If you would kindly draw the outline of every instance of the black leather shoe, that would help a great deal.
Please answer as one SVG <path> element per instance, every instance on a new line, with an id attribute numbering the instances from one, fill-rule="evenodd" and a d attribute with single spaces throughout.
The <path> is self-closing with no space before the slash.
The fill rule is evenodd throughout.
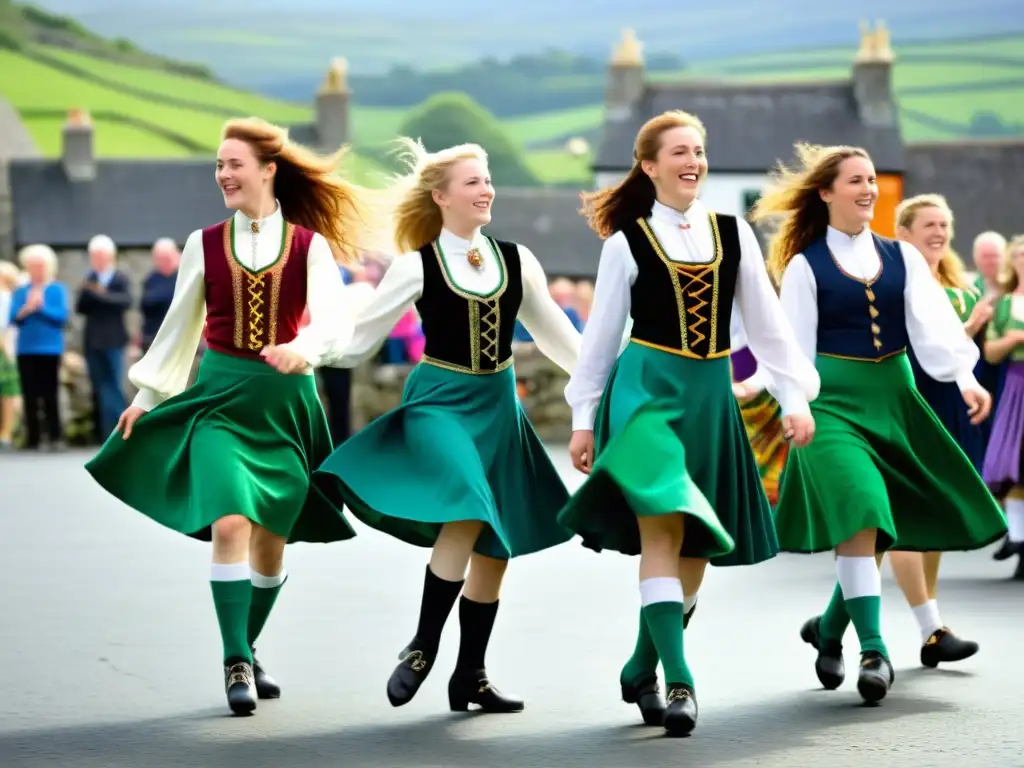
<path id="1" fill-rule="evenodd" d="M 684 630 L 687 628 L 691 618 L 696 611 L 697 603 L 694 603 L 689 612 L 685 612 L 684 615 L 683 622 Z"/>
<path id="2" fill-rule="evenodd" d="M 281 695 L 281 689 L 279 685 L 266 671 L 255 656 L 255 649 L 254 647 L 250 649 L 253 655 L 253 671 L 256 691 L 259 699 L 278 699 Z"/>
<path id="3" fill-rule="evenodd" d="M 950 629 L 943 627 L 932 634 L 921 649 L 920 658 L 923 666 L 932 668 L 937 667 L 940 662 L 953 662 L 966 659 L 976 654 L 979 649 L 978 643 L 961 639 L 954 634 Z"/>
<path id="4" fill-rule="evenodd" d="M 999 549 L 993 553 L 993 559 L 997 561 L 1002 561 L 1008 559 L 1013 556 L 1021 553 L 1022 547 L 1017 543 L 1011 542 L 1008 535 L 1004 539 Z"/>
<path id="5" fill-rule="evenodd" d="M 406 704 L 411 701 L 431 671 L 434 659 L 434 653 L 417 649 L 407 650 L 401 662 L 394 670 L 387 683 L 387 695 L 391 705 L 397 707 Z"/>
<path id="6" fill-rule="evenodd" d="M 698 711 L 697 703 L 692 686 L 676 683 L 667 683 L 666 708 L 663 721 L 664 727 L 668 736 L 677 737 L 688 736 L 694 729 L 697 723 Z"/>
<path id="7" fill-rule="evenodd" d="M 895 675 L 891 663 L 876 651 L 869 651 L 862 654 L 857 687 L 860 694 L 866 703 L 873 704 L 885 698 L 894 680 Z"/>
<path id="8" fill-rule="evenodd" d="M 820 615 L 806 621 L 800 632 L 801 639 L 816 649 L 818 654 L 815 664 L 815 670 L 819 681 L 826 690 L 835 690 L 845 681 L 845 667 L 843 656 L 842 644 L 838 641 L 822 639 L 820 635 Z"/>
<path id="9" fill-rule="evenodd" d="M 657 675 L 653 673 L 647 673 L 636 678 L 630 683 L 624 683 L 620 681 L 622 699 L 625 703 L 638 705 L 644 723 L 648 725 L 663 725 L 666 708 L 665 703 L 661 696 Z"/>
<path id="10" fill-rule="evenodd" d="M 244 661 L 238 661 L 225 666 L 225 686 L 228 704 L 232 712 L 236 715 L 249 715 L 256 709 L 257 701 L 254 677 L 252 665 Z"/>
<path id="11" fill-rule="evenodd" d="M 523 711 L 525 705 L 523 700 L 502 693 L 490 683 L 485 670 L 472 670 L 464 671 L 456 670 L 450 679 L 448 689 L 450 709 L 455 712 L 467 711 L 470 704 L 477 704 L 484 713 L 510 713 Z"/>
<path id="12" fill-rule="evenodd" d="M 1024 580 L 1024 552 L 1022 552 L 1013 576 L 1013 580 Z"/>

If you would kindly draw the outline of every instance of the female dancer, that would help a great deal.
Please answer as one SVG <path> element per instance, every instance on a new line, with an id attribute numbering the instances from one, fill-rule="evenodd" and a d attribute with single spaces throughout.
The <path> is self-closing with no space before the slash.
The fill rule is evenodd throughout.
<path id="1" fill-rule="evenodd" d="M 388 699 L 396 707 L 410 702 L 433 668 L 443 627 L 460 592 L 461 641 L 457 664 L 448 686 L 450 708 L 458 712 L 474 702 L 487 712 L 521 711 L 525 703 L 492 687 L 485 670 L 485 654 L 498 608 L 499 591 L 508 560 L 565 542 L 572 536 L 554 520 L 568 493 L 516 398 L 511 342 L 517 316 L 532 335 L 539 349 L 567 372 L 574 368 L 579 351 L 580 335 L 549 294 L 544 269 L 527 247 L 483 236 L 481 228 L 489 223 L 494 196 L 484 150 L 477 145 L 462 145 L 431 154 L 413 140 L 402 140 L 412 170 L 397 187 L 404 192 L 395 215 L 395 242 L 405 253 L 394 260 L 378 287 L 373 303 L 360 314 L 351 346 L 330 365 L 350 368 L 372 355 L 400 317 L 415 304 L 426 336 L 425 353 L 408 378 L 401 404 L 340 445 L 313 476 L 318 489 L 336 504 L 346 504 L 363 522 L 408 543 L 433 549 L 426 571 L 417 630 L 387 684 Z"/>
<path id="2" fill-rule="evenodd" d="M 253 658 L 253 646 L 286 579 L 282 555 L 286 542 L 336 542 L 356 535 L 342 514 L 309 492 L 311 471 L 331 452 L 332 443 L 311 370 L 328 355 L 337 355 L 350 337 L 353 325 L 343 305 L 344 288 L 335 259 L 352 259 L 370 237 L 373 210 L 361 191 L 336 175 L 341 155 L 323 159 L 288 141 L 284 130 L 253 118 L 227 122 L 216 162 L 216 179 L 232 218 L 190 235 L 184 248 L 172 303 L 149 351 L 128 373 L 139 392 L 96 457 L 87 464 L 88 471 L 110 493 L 165 527 L 213 544 L 211 586 L 223 643 L 227 704 L 235 714 L 252 713 L 259 698 L 278 698 L 280 689 Z M 205 321 L 207 347 L 195 385 L 184 389 Z M 311 323 L 297 331 L 308 302 Z"/>
<path id="3" fill-rule="evenodd" d="M 983 478 L 994 493 L 1004 500 L 1009 527 L 1007 542 L 998 554 L 1006 554 L 1000 560 L 1015 554 L 1021 556 L 1013 578 L 1024 580 L 1024 474 L 1022 468 L 1024 433 L 1024 235 L 1011 239 L 1008 250 L 1010 268 L 1002 286 L 1005 293 L 999 301 L 988 329 L 985 344 L 985 359 L 995 366 L 1008 359 L 1006 375 L 983 464 Z"/>
<path id="4" fill-rule="evenodd" d="M 585 330 L 580 365 L 565 392 L 574 414 L 570 453 L 577 469 L 590 475 L 559 516 L 560 522 L 583 537 L 585 546 L 641 556 L 639 635 L 634 653 L 619 674 L 624 701 L 638 704 L 646 723 L 663 724 L 669 735 L 687 735 L 697 724 L 693 679 L 683 651 L 685 596 L 694 596 L 709 560 L 717 565 L 747 565 L 774 557 L 777 547 L 770 511 L 730 385 L 730 329 L 734 298 L 746 320 L 752 348 L 776 375 L 787 438 L 805 444 L 814 432 L 807 402 L 817 394 L 817 375 L 802 355 L 769 281 L 755 235 L 745 221 L 708 211 L 696 198 L 708 170 L 703 124 L 693 115 L 672 110 L 647 121 L 637 136 L 632 170 L 620 185 L 583 198 L 591 226 L 604 240 L 591 316 Z M 656 670 L 660 658 L 667 681 L 667 707 L 659 701 Z M 620 356 L 622 334 L 629 315 L 633 323 L 630 340 Z"/>
<path id="5" fill-rule="evenodd" d="M 776 511 L 776 526 L 783 551 L 808 553 L 835 550 L 838 581 L 828 611 L 806 624 L 801 635 L 819 650 L 817 673 L 825 688 L 836 688 L 845 676 L 840 645 L 847 615 L 852 619 L 861 643 L 858 689 L 865 701 L 877 702 L 886 695 L 895 676 L 880 631 L 880 576 L 875 554 L 892 548 L 919 551 L 979 549 L 1002 536 L 1006 521 L 972 465 L 917 391 L 905 349 L 911 344 L 924 371 L 940 381 L 956 381 L 975 424 L 986 417 L 992 400 L 971 373 L 979 354 L 921 254 L 912 245 L 878 237 L 869 228 L 878 194 L 874 167 L 865 150 L 849 147 L 821 148 L 798 144 L 799 169 L 781 168 L 776 185 L 765 193 L 753 211 L 755 219 L 782 217 L 781 227 L 771 242 L 768 267 L 781 282 L 781 300 L 808 357 L 816 360 L 822 392 L 811 408 L 818 430 L 813 444 L 790 451 Z"/>

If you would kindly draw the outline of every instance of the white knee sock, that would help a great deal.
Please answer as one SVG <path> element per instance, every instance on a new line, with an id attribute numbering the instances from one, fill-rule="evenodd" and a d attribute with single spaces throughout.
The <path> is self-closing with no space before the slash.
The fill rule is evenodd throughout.
<path id="1" fill-rule="evenodd" d="M 922 642 L 926 642 L 934 632 L 942 628 L 943 626 L 940 616 L 937 600 L 931 599 L 920 605 L 911 608 L 918 622 L 922 637 Z"/>
<path id="2" fill-rule="evenodd" d="M 854 557 L 836 556 L 836 563 L 837 578 L 842 590 L 844 601 L 865 597 L 875 597 L 881 595 L 881 580 L 879 568 L 874 557 Z"/>
<path id="3" fill-rule="evenodd" d="M 1024 499 L 1010 498 L 1005 500 L 1005 510 L 1008 522 L 1008 534 L 1010 542 L 1024 542 Z"/>
<path id="4" fill-rule="evenodd" d="M 642 607 L 663 602 L 683 602 L 683 595 L 681 582 L 678 578 L 666 577 L 657 577 L 642 580 L 639 585 Z"/>

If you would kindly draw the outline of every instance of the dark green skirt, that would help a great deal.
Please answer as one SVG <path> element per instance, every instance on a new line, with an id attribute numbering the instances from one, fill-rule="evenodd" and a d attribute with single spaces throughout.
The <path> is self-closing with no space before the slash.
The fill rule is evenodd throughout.
<path id="1" fill-rule="evenodd" d="M 791 448 L 784 471 L 776 514 L 776 526 L 783 551 L 805 553 L 828 551 L 865 529 L 878 529 L 878 550 L 942 551 L 979 549 L 1001 538 L 1007 529 L 1005 517 L 974 467 L 918 392 L 907 356 L 903 353 L 876 363 L 818 356 L 815 364 L 821 377 L 821 394 L 811 405 L 817 431 L 809 446 Z"/>
<path id="2" fill-rule="evenodd" d="M 494 374 L 469 374 L 450 370 L 422 362 L 408 376 L 400 406 L 376 419 L 337 448 L 314 474 L 314 486 L 339 508 L 343 504 L 368 525 L 408 543 L 423 547 L 432 547 L 444 523 L 477 519 L 486 525 L 474 548 L 479 554 L 501 559 L 530 554 L 568 541 L 573 534 L 558 525 L 555 518 L 569 494 L 517 399 L 513 367 Z"/>
<path id="3" fill-rule="evenodd" d="M 166 527 L 200 540 L 210 541 L 213 521 L 237 513 L 291 542 L 330 542 L 350 539 L 356 534 L 340 511 L 311 491 L 310 474 L 330 453 L 333 444 L 312 375 L 282 375 L 266 363 L 207 350 L 204 354 L 195 384 L 139 418 L 128 441 L 119 433 L 112 434 L 85 468 L 104 489 L 128 505 Z"/>
<path id="4" fill-rule="evenodd" d="M 772 558 L 778 550 L 771 512 L 732 388 L 729 359 L 694 360 L 631 342 L 620 356 L 610 376 L 595 419 L 595 461 L 590 474 L 558 518 L 564 525 L 582 536 L 584 545 L 597 551 L 609 549 L 630 555 L 640 554 L 640 539 L 636 517 L 684 512 L 687 516 L 681 556 L 707 558 L 717 566 L 748 565 Z"/>

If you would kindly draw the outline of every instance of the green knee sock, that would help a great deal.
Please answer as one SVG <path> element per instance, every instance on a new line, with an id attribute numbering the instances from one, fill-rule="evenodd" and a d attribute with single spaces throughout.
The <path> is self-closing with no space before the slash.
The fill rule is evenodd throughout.
<path id="1" fill-rule="evenodd" d="M 850 622 L 850 618 L 840 585 L 837 580 L 835 588 L 829 603 L 821 617 L 820 624 L 820 634 L 823 639 L 841 642 Z"/>
<path id="2" fill-rule="evenodd" d="M 659 655 L 646 620 L 643 608 L 639 613 L 639 624 L 637 640 L 633 654 L 622 669 L 620 676 L 620 683 L 631 683 L 643 674 L 652 674 L 656 672 L 659 660 Z"/>
<path id="3" fill-rule="evenodd" d="M 253 646 L 263 629 L 287 577 L 282 578 L 279 583 L 268 586 L 258 583 L 259 576 L 254 573 L 251 594 L 251 604 L 249 612 L 247 637 L 249 646 Z M 272 577 L 267 581 L 273 581 L 277 579 Z"/>
<path id="4" fill-rule="evenodd" d="M 215 607 L 222 638 L 225 661 L 235 658 L 253 662 L 247 636 L 248 624 L 252 594 L 252 588 L 250 579 L 228 581 L 212 580 L 211 585 Z"/>
<path id="5" fill-rule="evenodd" d="M 693 686 L 693 677 L 686 663 L 684 652 L 683 625 L 684 607 L 683 602 L 658 602 L 644 606 L 642 611 L 663 667 L 666 684 L 681 683 Z"/>
<path id="6" fill-rule="evenodd" d="M 876 651 L 888 660 L 888 651 L 882 639 L 880 627 L 881 596 L 869 596 L 851 599 L 846 601 L 846 609 L 856 630 L 861 646 L 861 652 Z"/>

